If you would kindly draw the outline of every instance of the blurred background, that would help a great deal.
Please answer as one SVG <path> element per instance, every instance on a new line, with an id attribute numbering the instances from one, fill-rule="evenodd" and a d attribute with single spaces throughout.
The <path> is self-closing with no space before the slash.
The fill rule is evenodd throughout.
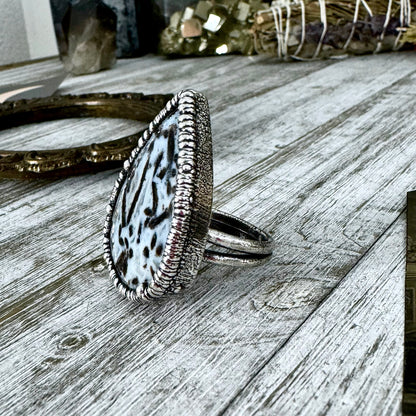
<path id="1" fill-rule="evenodd" d="M 279 57 L 284 60 L 307 60 L 311 59 L 342 58 L 353 55 L 396 50 L 414 49 L 416 42 L 416 0 L 344 0 L 338 1 L 294 0 L 76 0 L 0 0 L 0 66 L 60 55 L 67 72 L 77 75 L 91 73 L 112 67 L 118 58 L 129 58 L 141 56 L 148 53 L 157 53 L 170 57 L 199 56 L 234 54 L 252 55 L 256 53 Z"/>
<path id="2" fill-rule="evenodd" d="M 118 58 L 139 56 L 148 52 L 156 50 L 159 32 L 167 25 L 171 14 L 195 2 L 194 0 L 108 0 L 103 1 L 77 0 L 0 0 L 0 66 L 58 55 L 60 46 L 59 42 L 62 38 L 62 21 L 71 14 L 71 6 L 84 8 L 86 16 L 91 6 L 99 7 L 104 4 L 116 15 L 117 23 L 116 52 Z M 56 28 L 57 42 L 54 32 Z M 95 13 L 90 10 L 90 15 Z M 105 19 L 104 15 L 99 18 Z"/>
<path id="3" fill-rule="evenodd" d="M 58 55 L 58 50 L 55 38 L 50 4 L 48 0 L 38 0 L 35 2 L 31 0 L 0 0 L 0 65 L 3 65 Z"/>

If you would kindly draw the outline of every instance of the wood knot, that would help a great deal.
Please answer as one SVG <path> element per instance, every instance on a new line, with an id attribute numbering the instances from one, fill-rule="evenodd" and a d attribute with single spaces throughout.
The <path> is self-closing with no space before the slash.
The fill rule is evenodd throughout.
<path id="1" fill-rule="evenodd" d="M 85 346 L 90 340 L 90 336 L 86 334 L 82 334 L 70 333 L 64 336 L 58 343 L 58 349 L 62 351 L 75 351 Z"/>

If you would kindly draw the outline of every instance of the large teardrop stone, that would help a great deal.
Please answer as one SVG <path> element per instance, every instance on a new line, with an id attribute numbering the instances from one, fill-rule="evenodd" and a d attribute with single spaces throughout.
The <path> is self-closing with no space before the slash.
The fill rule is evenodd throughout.
<path id="1" fill-rule="evenodd" d="M 165 119 L 150 137 L 147 143 L 140 151 L 128 170 L 127 175 L 120 189 L 113 213 L 110 243 L 115 266 L 118 275 L 129 288 L 135 289 L 141 284 L 149 283 L 159 268 L 165 247 L 172 220 L 174 197 L 176 186 L 178 150 L 178 122 L 179 110 Z"/>

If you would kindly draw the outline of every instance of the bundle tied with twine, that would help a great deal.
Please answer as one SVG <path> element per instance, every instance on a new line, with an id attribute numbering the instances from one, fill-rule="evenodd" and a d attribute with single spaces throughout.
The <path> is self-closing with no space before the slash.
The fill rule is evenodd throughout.
<path id="1" fill-rule="evenodd" d="M 340 55 L 374 53 L 409 48 L 413 48 L 416 41 L 416 26 L 412 25 L 412 20 L 415 20 L 416 0 L 346 0 L 342 1 L 308 0 L 280 0 L 272 2 L 270 8 L 257 12 L 252 30 L 255 49 L 258 53 L 274 55 L 284 59 L 311 59 L 335 57 Z"/>

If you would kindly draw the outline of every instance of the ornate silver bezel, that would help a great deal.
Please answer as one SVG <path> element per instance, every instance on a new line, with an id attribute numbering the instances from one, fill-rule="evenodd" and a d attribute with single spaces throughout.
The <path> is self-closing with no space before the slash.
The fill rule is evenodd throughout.
<path id="1" fill-rule="evenodd" d="M 152 122 L 139 140 L 137 146 L 126 161 L 115 183 L 108 206 L 104 230 L 104 256 L 114 285 L 124 297 L 134 301 L 147 300 L 160 297 L 168 293 L 176 293 L 193 282 L 199 269 L 203 256 L 207 239 L 212 207 L 212 144 L 208 103 L 205 97 L 201 94 L 191 90 L 185 90 L 174 96 Z M 143 284 L 136 289 L 129 288 L 118 274 L 111 253 L 111 237 L 112 219 L 115 206 L 120 190 L 126 179 L 132 164 L 153 133 L 157 130 L 164 119 L 179 109 L 179 118 L 178 122 L 179 134 L 178 143 L 179 147 L 177 184 L 174 199 L 174 206 L 171 226 L 159 268 L 149 285 Z"/>

